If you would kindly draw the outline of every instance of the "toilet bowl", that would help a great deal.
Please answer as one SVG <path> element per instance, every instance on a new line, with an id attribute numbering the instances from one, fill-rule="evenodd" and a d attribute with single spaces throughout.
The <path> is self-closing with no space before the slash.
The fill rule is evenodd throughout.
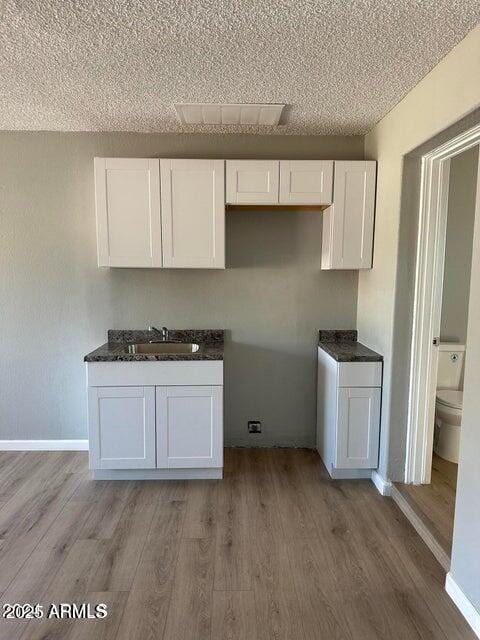
<path id="1" fill-rule="evenodd" d="M 463 393 L 463 375 L 466 349 L 464 344 L 441 342 L 439 346 L 435 414 L 434 451 L 441 457 L 458 464 L 458 457 L 461 425 L 462 419 Z"/>
<path id="2" fill-rule="evenodd" d="M 458 463 L 460 435 L 462 417 L 463 397 L 463 391 L 455 389 L 437 389 L 435 412 L 435 423 L 434 450 L 437 455 L 451 462 Z"/>

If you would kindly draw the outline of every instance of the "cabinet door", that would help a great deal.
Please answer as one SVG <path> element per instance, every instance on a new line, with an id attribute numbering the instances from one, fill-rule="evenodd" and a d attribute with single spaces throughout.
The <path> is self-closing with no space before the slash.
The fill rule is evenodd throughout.
<path id="1" fill-rule="evenodd" d="M 224 160 L 182 160 L 162 159 L 160 163 L 161 169 L 161 189 L 163 244 L 163 267 L 184 268 L 225 268 L 225 195 Z"/>
<path id="2" fill-rule="evenodd" d="M 172 387 L 156 387 L 157 431 L 157 468 L 203 468 L 223 466 L 223 386 L 172 386 Z"/>
<path id="3" fill-rule="evenodd" d="M 338 388 L 337 403 L 337 434 L 335 467 L 340 468 L 376 468 L 378 464 L 380 410 L 381 388 Z"/>
<path id="4" fill-rule="evenodd" d="M 155 436 L 155 387 L 90 387 L 89 392 L 89 419 L 90 467 L 96 469 L 127 469 L 156 468 Z"/>
<path id="5" fill-rule="evenodd" d="M 98 265 L 112 267 L 162 267 L 161 240 L 160 192 L 159 181 L 159 160 L 151 159 L 94 158 L 97 231 Z"/>
<path id="6" fill-rule="evenodd" d="M 323 213 L 322 269 L 363 269 L 372 267 L 372 256 L 374 221 L 376 168 L 376 163 L 372 161 L 334 162 L 334 182 L 333 205 Z"/>
<path id="7" fill-rule="evenodd" d="M 279 198 L 279 161 L 249 160 L 226 160 L 226 189 L 227 195 L 226 199 L 227 203 L 236 204 L 278 204 Z"/>
<path id="8" fill-rule="evenodd" d="M 282 160 L 280 163 L 280 193 L 279 202 L 286 204 L 330 204 L 332 200 L 333 166 L 333 161 L 286 161 Z"/>

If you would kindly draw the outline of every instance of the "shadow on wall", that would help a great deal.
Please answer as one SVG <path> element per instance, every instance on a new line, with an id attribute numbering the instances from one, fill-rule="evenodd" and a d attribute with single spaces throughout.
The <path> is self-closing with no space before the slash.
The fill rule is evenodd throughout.
<path id="1" fill-rule="evenodd" d="M 226 215 L 226 268 L 289 267 L 293 264 L 301 262 L 304 257 L 305 243 L 309 241 L 305 233 L 305 227 L 308 226 L 309 236 L 316 243 L 312 253 L 308 255 L 308 259 L 315 259 L 315 249 L 318 254 L 318 268 L 321 266 L 322 211 L 312 211 L 306 212 L 282 210 L 280 206 L 278 210 L 238 211 L 229 211 Z M 240 237 L 243 241 L 239 242 Z"/>

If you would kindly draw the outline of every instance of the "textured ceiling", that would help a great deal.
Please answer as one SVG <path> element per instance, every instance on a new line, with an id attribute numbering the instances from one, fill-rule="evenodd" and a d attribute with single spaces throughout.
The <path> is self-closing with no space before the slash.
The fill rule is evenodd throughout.
<path id="1" fill-rule="evenodd" d="M 362 134 L 368 131 L 480 21 L 479 0 L 74 0 L 0 0 L 0 128 L 53 130 L 202 131 L 277 133 Z M 189 126 L 178 123 L 173 106 L 174 102 L 263 102 L 288 103 L 286 125 L 278 128 Z"/>

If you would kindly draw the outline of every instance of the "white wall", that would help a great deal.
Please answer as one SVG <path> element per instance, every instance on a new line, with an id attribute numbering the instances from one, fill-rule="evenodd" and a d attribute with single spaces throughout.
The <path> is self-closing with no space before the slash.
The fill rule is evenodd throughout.
<path id="1" fill-rule="evenodd" d="M 451 159 L 448 201 L 448 211 L 442 303 L 440 336 L 443 342 L 451 342 L 466 343 L 473 242 L 473 237 L 478 158 L 478 146 L 468 150 Z"/>
<path id="2" fill-rule="evenodd" d="M 395 433 L 404 428 L 404 423 L 397 423 L 391 413 L 392 370 L 396 363 L 392 360 L 394 335 L 397 330 L 402 331 L 402 327 L 395 327 L 395 307 L 410 303 L 402 283 L 403 264 L 398 264 L 402 175 L 404 156 L 480 106 L 480 27 L 477 27 L 434 68 L 366 137 L 366 157 L 378 160 L 378 177 L 374 264 L 374 270 L 360 274 L 359 281 L 357 323 L 360 339 L 385 355 L 385 365 L 380 466 L 381 473 L 388 477 L 397 452 L 390 447 L 392 440 L 403 440 Z M 480 557 L 479 550 L 480 530 L 480 432 L 477 425 L 480 412 L 480 290 L 480 218 L 477 214 L 474 247 L 472 278 L 470 296 L 468 343 L 469 347 L 465 376 L 465 389 L 461 446 L 451 574 L 464 593 L 480 613 Z M 394 354 L 398 361 L 406 358 L 404 350 Z M 415 170 L 414 161 L 408 170 Z M 398 293 L 406 298 L 399 300 Z M 402 194 L 408 200 L 410 194 Z M 401 285 L 397 291 L 397 281 Z"/>
<path id="3" fill-rule="evenodd" d="M 480 85 L 479 78 L 480 58 L 480 27 L 476 27 L 365 137 L 366 158 L 378 160 L 377 199 L 373 270 L 360 273 L 359 281 L 357 320 L 359 339 L 384 355 L 384 386 L 382 412 L 382 427 L 380 457 L 380 473 L 389 476 L 389 445 L 392 431 L 400 426 L 391 422 L 392 349 L 394 332 L 394 311 L 395 307 L 403 158 L 407 153 L 474 109 L 480 104 Z"/>
<path id="4" fill-rule="evenodd" d="M 226 442 L 235 444 L 308 446 L 314 443 L 316 398 L 315 394 L 317 328 L 355 327 L 357 278 L 356 272 L 320 272 L 321 228 L 321 212 L 248 212 L 227 214 L 227 270 L 173 270 L 97 269 L 92 157 L 96 156 L 183 157 L 363 158 L 363 137 L 165 135 L 125 134 L 0 133 L 0 138 L 0 334 L 3 340 L 0 358 L 0 439 L 86 438 L 86 406 L 83 355 L 104 342 L 108 328 L 144 328 L 150 324 L 173 327 L 222 328 L 229 330 L 226 359 Z M 263 422 L 263 434 L 248 437 L 246 422 L 257 418 Z"/>

